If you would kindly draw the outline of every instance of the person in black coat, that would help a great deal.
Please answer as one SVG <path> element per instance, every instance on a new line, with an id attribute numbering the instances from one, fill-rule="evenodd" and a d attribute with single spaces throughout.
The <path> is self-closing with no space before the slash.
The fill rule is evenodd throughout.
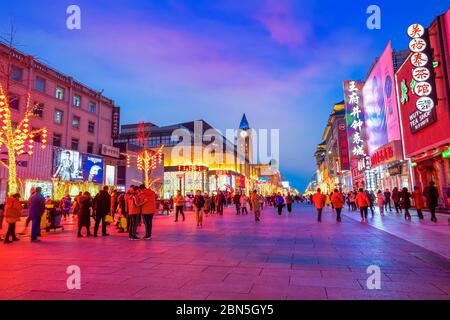
<path id="1" fill-rule="evenodd" d="M 406 187 L 405 186 L 402 190 L 402 191 L 400 194 L 400 200 L 401 206 L 405 211 L 405 219 L 407 220 L 411 220 L 411 216 L 409 212 L 409 210 L 411 207 L 411 195 Z"/>
<path id="2" fill-rule="evenodd" d="M 97 194 L 94 200 L 95 216 L 94 237 L 97 237 L 99 227 L 101 221 L 102 224 L 102 236 L 109 236 L 106 227 L 105 216 L 110 213 L 111 209 L 111 197 L 108 192 L 108 186 L 104 186 L 102 190 Z"/>
<path id="3" fill-rule="evenodd" d="M 78 237 L 83 237 L 81 233 L 82 228 L 86 226 L 87 232 L 87 236 L 91 236 L 90 229 L 90 224 L 91 210 L 93 207 L 93 203 L 92 198 L 89 192 L 85 192 L 82 196 L 78 198 L 80 208 L 78 216 Z"/>
<path id="4" fill-rule="evenodd" d="M 424 191 L 423 194 L 427 200 L 427 204 L 430 210 L 431 214 L 431 221 L 436 222 L 437 222 L 436 213 L 436 208 L 438 204 L 439 194 L 438 190 L 435 186 L 435 182 L 431 181 Z"/>

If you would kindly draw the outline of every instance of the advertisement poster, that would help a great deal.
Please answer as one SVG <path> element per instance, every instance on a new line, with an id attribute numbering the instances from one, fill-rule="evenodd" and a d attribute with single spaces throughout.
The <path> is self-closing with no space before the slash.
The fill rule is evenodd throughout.
<path id="1" fill-rule="evenodd" d="M 116 184 L 115 181 L 115 167 L 110 165 L 106 165 L 105 172 L 106 173 L 105 182 L 106 185 L 114 186 Z"/>
<path id="2" fill-rule="evenodd" d="M 54 153 L 53 166 L 53 177 L 65 181 L 74 181 L 74 182 L 83 180 L 83 174 L 82 159 L 81 154 L 77 151 L 68 150 L 62 149 L 56 149 Z"/>
<path id="3" fill-rule="evenodd" d="M 399 119 L 399 114 L 395 89 L 394 73 L 393 60 L 392 56 L 393 52 L 391 45 L 391 42 L 389 42 L 385 50 L 380 58 L 378 62 L 381 70 L 383 94 L 384 100 L 386 121 L 387 127 L 388 143 L 396 140 L 401 140 L 400 126 Z"/>
<path id="4" fill-rule="evenodd" d="M 99 184 L 103 183 L 103 158 L 101 157 L 88 154 L 84 154 L 83 157 L 83 180 L 89 182 L 99 183 Z"/>
<path id="5" fill-rule="evenodd" d="M 370 155 L 377 149 L 388 142 L 386 112 L 386 108 L 384 96 L 383 81 L 383 77 L 380 63 L 381 59 L 380 59 L 373 68 L 363 87 L 363 94 L 365 117 L 365 122 L 367 130 L 367 140 L 369 155 Z"/>

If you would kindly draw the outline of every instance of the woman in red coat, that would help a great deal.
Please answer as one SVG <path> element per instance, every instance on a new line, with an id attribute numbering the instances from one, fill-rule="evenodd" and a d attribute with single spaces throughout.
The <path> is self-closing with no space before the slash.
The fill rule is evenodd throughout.
<path id="1" fill-rule="evenodd" d="M 5 219 L 8 224 L 8 230 L 4 242 L 6 244 L 10 243 L 20 240 L 16 236 L 15 232 L 16 222 L 20 221 L 21 214 L 22 210 L 22 206 L 19 199 L 21 197 L 18 193 L 11 196 L 7 197 L 5 204 Z M 11 236 L 11 241 L 10 239 Z"/>
<path id="2" fill-rule="evenodd" d="M 424 201 L 422 193 L 419 187 L 415 185 L 413 195 L 416 209 L 419 217 L 420 219 L 424 219 L 423 212 L 422 214 L 422 210 L 424 207 Z"/>

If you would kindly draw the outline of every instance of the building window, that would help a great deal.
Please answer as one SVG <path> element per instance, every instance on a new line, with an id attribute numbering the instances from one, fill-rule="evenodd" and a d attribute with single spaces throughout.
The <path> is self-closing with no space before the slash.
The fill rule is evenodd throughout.
<path id="1" fill-rule="evenodd" d="M 11 72 L 10 74 L 11 80 L 18 81 L 22 81 L 23 75 L 23 69 L 18 67 L 12 66 L 11 68 Z"/>
<path id="2" fill-rule="evenodd" d="M 45 92 L 46 80 L 44 78 L 37 76 L 36 77 L 35 84 L 35 88 L 36 90 L 41 92 Z"/>
<path id="3" fill-rule="evenodd" d="M 57 124 L 62 124 L 63 120 L 63 111 L 56 109 L 54 115 L 54 122 Z"/>
<path id="4" fill-rule="evenodd" d="M 93 152 L 94 150 L 94 143 L 90 142 L 89 142 L 87 144 L 87 153 L 91 153 L 91 154 L 95 152 Z"/>
<path id="5" fill-rule="evenodd" d="M 155 137 L 150 137 L 147 141 L 147 145 L 150 147 L 159 147 L 161 144 L 161 139 L 160 141 L 161 137 L 159 136 Z"/>
<path id="6" fill-rule="evenodd" d="M 12 109 L 19 110 L 20 102 L 20 97 L 17 95 L 10 95 L 9 98 L 9 107 Z"/>
<path id="7" fill-rule="evenodd" d="M 42 103 L 35 102 L 33 107 L 32 112 L 33 116 L 40 118 L 43 118 L 44 106 L 44 104 Z"/>
<path id="8" fill-rule="evenodd" d="M 61 147 L 62 140 L 62 136 L 63 135 L 59 134 L 54 133 L 53 136 L 53 146 L 57 147 Z"/>
<path id="9" fill-rule="evenodd" d="M 76 116 L 73 116 L 72 123 L 72 127 L 78 129 L 80 128 L 80 117 Z"/>
<path id="10" fill-rule="evenodd" d="M 64 89 L 60 87 L 58 87 L 56 88 L 55 97 L 60 100 L 64 100 Z"/>
<path id="11" fill-rule="evenodd" d="M 89 106 L 88 111 L 92 113 L 95 113 L 96 111 L 96 104 L 93 102 L 89 102 Z"/>
<path id="12" fill-rule="evenodd" d="M 167 146 L 169 146 L 171 143 L 171 137 L 169 136 L 164 136 L 160 139 L 162 139 L 161 144 Z"/>
<path id="13" fill-rule="evenodd" d="M 88 123 L 88 132 L 90 133 L 94 133 L 95 131 L 95 123 L 90 121 Z"/>
<path id="14" fill-rule="evenodd" d="M 73 98 L 73 106 L 78 107 L 82 106 L 81 105 L 81 96 L 77 95 L 74 95 Z"/>
<path id="15" fill-rule="evenodd" d="M 75 138 L 72 138 L 71 143 L 71 149 L 74 150 L 78 150 L 79 144 L 79 140 Z"/>

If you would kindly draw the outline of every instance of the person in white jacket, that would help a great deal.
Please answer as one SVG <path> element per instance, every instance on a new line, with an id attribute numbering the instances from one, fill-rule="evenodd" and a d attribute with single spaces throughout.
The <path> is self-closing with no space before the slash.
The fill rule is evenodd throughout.
<path id="1" fill-rule="evenodd" d="M 247 203 L 248 201 L 246 195 L 243 193 L 240 198 L 241 213 L 243 214 L 245 214 L 243 213 L 248 214 L 247 207 Z"/>

